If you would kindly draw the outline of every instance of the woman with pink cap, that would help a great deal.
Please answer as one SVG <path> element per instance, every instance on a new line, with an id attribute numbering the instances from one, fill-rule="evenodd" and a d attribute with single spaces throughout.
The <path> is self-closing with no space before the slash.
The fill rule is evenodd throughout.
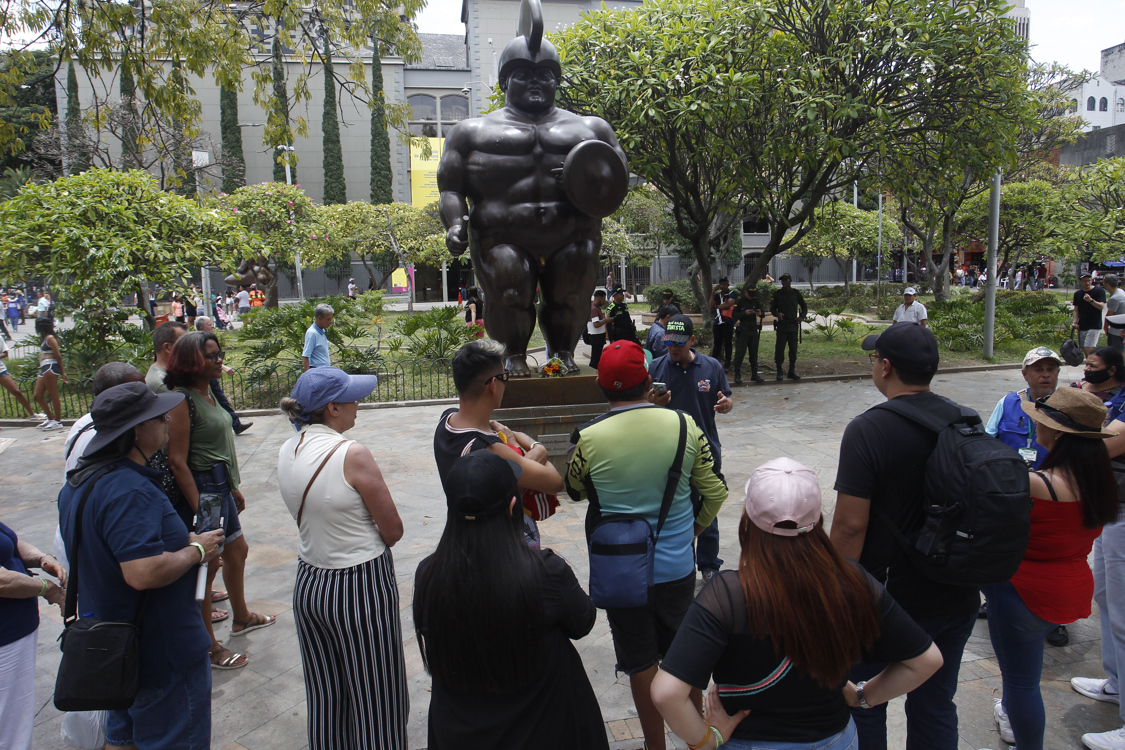
<path id="1" fill-rule="evenodd" d="M 694 750 L 796 748 L 850 750 L 859 746 L 848 706 L 872 707 L 910 691 L 928 679 L 942 664 L 941 654 L 929 637 L 861 567 L 837 554 L 822 526 L 821 490 L 814 472 L 791 458 L 778 458 L 759 466 L 746 484 L 745 509 L 739 528 L 741 551 L 738 571 L 722 571 L 705 586 L 688 611 L 652 685 L 652 697 L 671 729 Z M 847 680 L 849 669 L 859 661 L 890 662 L 884 672 L 857 686 Z M 706 689 L 713 678 L 703 717 L 689 697 L 693 688 Z"/>

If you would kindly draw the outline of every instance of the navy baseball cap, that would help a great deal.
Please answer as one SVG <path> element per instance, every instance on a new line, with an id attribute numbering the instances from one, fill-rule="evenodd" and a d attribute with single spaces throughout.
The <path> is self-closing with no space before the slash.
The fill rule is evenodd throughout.
<path id="1" fill-rule="evenodd" d="M 351 375 L 336 367 L 317 367 L 304 372 L 299 378 L 290 395 L 295 400 L 300 404 L 307 422 L 307 415 L 322 408 L 331 402 L 344 403 L 356 402 L 366 397 L 374 390 L 378 382 L 377 375 Z"/>
<path id="2" fill-rule="evenodd" d="M 664 342 L 671 343 L 680 346 L 686 345 L 693 334 L 693 324 L 691 320 L 688 316 L 681 314 L 677 314 L 670 318 L 665 328 Z"/>
<path id="3" fill-rule="evenodd" d="M 892 325 L 880 334 L 874 334 L 865 338 L 861 346 L 864 351 L 877 351 L 881 357 L 890 361 L 896 368 L 922 374 L 932 374 L 937 371 L 939 362 L 938 348 L 935 336 L 929 329 L 916 322 L 901 322 Z"/>

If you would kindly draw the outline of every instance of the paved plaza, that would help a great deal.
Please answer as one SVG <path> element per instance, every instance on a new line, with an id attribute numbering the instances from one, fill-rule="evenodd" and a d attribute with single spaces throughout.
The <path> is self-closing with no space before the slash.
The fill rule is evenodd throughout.
<path id="1" fill-rule="evenodd" d="M 253 428 L 237 439 L 247 509 L 241 518 L 251 548 L 245 579 L 252 610 L 280 616 L 276 625 L 235 640 L 230 646 L 251 655 L 248 668 L 214 673 L 213 748 L 229 750 L 295 750 L 307 746 L 305 693 L 291 605 L 297 546 L 297 530 L 278 493 L 276 467 L 279 446 L 293 434 L 291 426 L 279 416 L 257 416 Z M 773 457 L 792 456 L 816 470 L 822 483 L 825 511 L 830 522 L 840 438 L 849 419 L 882 399 L 868 379 L 848 381 L 770 384 L 735 389 L 733 411 L 718 418 L 731 497 L 720 516 L 724 568 L 737 567 L 737 531 L 743 486 L 754 467 Z M 405 525 L 405 536 L 393 549 L 400 591 L 404 647 L 410 687 L 410 748 L 425 748 L 429 682 L 418 652 L 411 611 L 414 571 L 437 544 L 444 524 L 444 501 L 432 455 L 433 428 L 445 404 L 363 410 L 349 436 L 368 446 L 379 463 Z M 63 481 L 63 431 L 44 434 L 30 427 L 0 429 L 0 470 L 4 490 L 0 497 L 0 519 L 42 550 L 50 550 L 57 517 L 55 499 Z M 1070 690 L 1071 676 L 1102 676 L 1097 613 L 1071 627 L 1071 644 L 1062 648 L 1047 647 L 1042 686 L 1047 709 L 1046 748 L 1061 750 L 1081 747 L 1080 734 L 1120 727 L 1116 705 L 1089 701 Z M 984 621 L 979 621 L 962 662 L 959 700 L 961 750 L 1004 749 L 992 718 L 993 699 L 1001 683 Z M 615 750 L 640 748 L 642 740 L 626 677 L 615 676 L 612 642 L 604 612 L 600 612 L 592 633 L 577 643 L 596 694 Z M 61 715 L 50 703 L 59 656 L 56 640 L 62 628 L 58 609 L 42 602 L 36 684 L 39 709 L 33 746 L 38 750 L 61 748 Z M 988 415 L 999 396 L 1023 384 L 1017 370 L 937 375 L 933 389 Z M 583 584 L 589 579 L 583 527 L 585 508 L 564 499 L 557 515 L 540 526 L 544 543 L 568 560 Z M 891 748 L 905 747 L 901 699 L 891 710 Z M 1078 368 L 1064 368 L 1062 383 L 1080 377 Z M 229 635 L 229 622 L 220 625 L 220 639 Z M 670 748 L 687 746 L 669 734 Z M 529 669 L 534 667 L 535 654 L 527 654 Z"/>

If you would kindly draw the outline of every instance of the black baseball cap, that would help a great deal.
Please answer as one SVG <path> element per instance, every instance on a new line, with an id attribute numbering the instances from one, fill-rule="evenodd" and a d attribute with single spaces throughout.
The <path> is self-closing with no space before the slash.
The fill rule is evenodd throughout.
<path id="1" fill-rule="evenodd" d="M 896 368 L 920 374 L 933 374 L 938 370 L 939 357 L 936 339 L 933 333 L 927 328 L 916 322 L 901 322 L 892 325 L 880 334 L 874 334 L 865 338 L 862 344 L 863 351 L 877 351 L 881 357 L 890 361 Z"/>
<path id="2" fill-rule="evenodd" d="M 625 294 L 625 290 L 621 285 L 617 285 L 612 289 L 611 295 L 621 294 Z"/>
<path id="3" fill-rule="evenodd" d="M 693 324 L 691 320 L 688 316 L 682 314 L 672 315 L 665 328 L 664 342 L 669 342 L 681 346 L 686 345 L 693 334 Z"/>
<path id="4" fill-rule="evenodd" d="M 779 278 L 779 280 L 790 280 L 791 282 L 792 278 L 789 273 L 783 273 Z"/>
<path id="5" fill-rule="evenodd" d="M 467 521 L 485 520 L 507 509 L 511 500 L 521 495 L 517 482 L 523 468 L 518 463 L 504 459 L 487 449 L 480 449 L 457 459 L 446 476 L 444 486 L 449 512 Z"/>

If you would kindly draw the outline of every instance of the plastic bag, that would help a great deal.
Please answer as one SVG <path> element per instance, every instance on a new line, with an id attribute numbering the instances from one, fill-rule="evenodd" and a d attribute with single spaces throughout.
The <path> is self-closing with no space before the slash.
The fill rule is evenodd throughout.
<path id="1" fill-rule="evenodd" d="M 66 745 L 84 750 L 100 750 L 105 746 L 107 715 L 107 711 L 90 711 L 88 712 L 68 712 L 64 717 L 61 730 L 61 736 Z"/>

